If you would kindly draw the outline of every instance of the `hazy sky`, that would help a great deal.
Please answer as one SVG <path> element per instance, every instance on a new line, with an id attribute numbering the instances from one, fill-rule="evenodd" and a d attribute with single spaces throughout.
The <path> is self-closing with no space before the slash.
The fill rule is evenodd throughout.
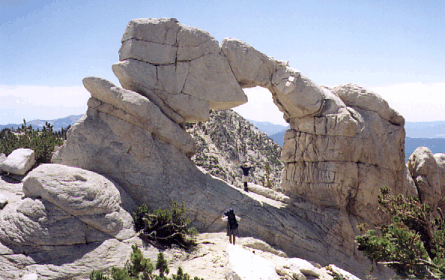
<path id="1" fill-rule="evenodd" d="M 355 83 L 379 93 L 408 121 L 422 121 L 445 120 L 445 0 L 413 1 L 378 1 L 337 1 L 333 0 L 321 1 L 244 1 L 216 0 L 210 1 L 92 0 L 56 0 L 52 1 L 14 0 L 0 0 L 0 124 L 19 123 L 24 119 L 52 119 L 85 112 L 89 95 L 82 85 L 82 78 L 89 76 L 98 76 L 119 84 L 111 69 L 112 64 L 118 61 L 118 52 L 121 38 L 128 22 L 134 18 L 174 17 L 184 24 L 206 30 L 220 42 L 223 38 L 231 37 L 243 40 L 264 53 L 277 59 L 290 61 L 290 65 L 320 85 L 335 86 L 340 84 Z M 249 104 L 235 109 L 249 119 L 283 123 L 282 116 L 275 108 L 269 93 L 259 90 L 249 90 Z"/>

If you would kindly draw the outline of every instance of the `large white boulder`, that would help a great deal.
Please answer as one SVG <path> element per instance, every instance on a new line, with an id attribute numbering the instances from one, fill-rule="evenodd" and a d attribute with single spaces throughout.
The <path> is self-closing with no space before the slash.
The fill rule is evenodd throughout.
<path id="1" fill-rule="evenodd" d="M 20 148 L 13 151 L 6 159 L 3 163 L 0 164 L 0 170 L 14 174 L 19 175 L 25 175 L 32 167 L 36 163 L 35 154 L 34 150 L 24 148 Z"/>
<path id="2" fill-rule="evenodd" d="M 122 206 L 132 210 L 135 206 L 123 189 L 113 182 L 98 174 L 78 168 L 54 164 L 44 164 L 31 171 L 25 178 L 23 184 L 23 192 L 26 198 L 10 207 L 6 213 L 0 217 L 0 241 L 3 243 L 24 246 L 69 245 L 84 244 L 106 240 L 112 236 L 120 240 L 129 238 L 135 235 L 132 225 L 131 215 Z"/>
<path id="3" fill-rule="evenodd" d="M 20 202 L 9 207 L 7 213 L 2 214 L 0 228 L 0 241 L 4 244 L 19 246 L 59 246 L 76 245 L 102 241 L 109 237 L 102 232 L 85 224 L 82 221 L 51 203 L 47 201 L 39 199 L 26 198 Z"/>
<path id="4" fill-rule="evenodd" d="M 119 191 L 113 182 L 98 174 L 83 169 L 56 164 L 42 164 L 31 172 L 25 178 L 23 184 L 23 192 L 26 197 L 37 197 L 48 201 L 75 216 L 84 215 L 91 215 L 109 213 L 118 211 L 122 202 Z"/>
<path id="5" fill-rule="evenodd" d="M 113 65 L 113 70 L 123 87 L 137 92 L 146 96 L 160 107 L 169 107 L 185 119 L 171 118 L 178 122 L 194 122 L 208 120 L 208 109 L 228 109 L 247 102 L 247 98 L 233 74 L 226 57 L 222 54 L 217 41 L 208 32 L 181 24 L 175 19 L 136 19 L 130 21 L 122 39 L 122 46 L 119 52 L 120 62 Z M 165 112 L 168 116 L 172 112 Z"/>
<path id="6" fill-rule="evenodd" d="M 435 210 L 441 201 L 441 198 L 445 193 L 445 170 L 444 166 L 445 160 L 445 154 L 433 154 L 429 148 L 425 147 L 418 147 L 409 158 L 407 165 L 411 176 L 419 192 L 419 197 L 422 203 L 429 205 L 431 207 L 433 215 L 437 215 Z"/>

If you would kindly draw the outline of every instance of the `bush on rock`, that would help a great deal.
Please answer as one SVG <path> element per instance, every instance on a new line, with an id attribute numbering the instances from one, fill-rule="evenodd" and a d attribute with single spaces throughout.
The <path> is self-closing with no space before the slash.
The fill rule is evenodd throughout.
<path id="1" fill-rule="evenodd" d="M 31 125 L 27 126 L 25 119 L 23 125 L 16 130 L 13 130 L 6 128 L 0 131 L 0 153 L 4 153 L 5 155 L 9 155 L 13 151 L 19 148 L 28 148 L 34 150 L 36 154 L 36 160 L 37 164 L 44 163 L 50 163 L 52 155 L 56 146 L 59 146 L 63 144 L 62 134 L 53 131 L 53 127 L 50 123 L 46 122 L 45 126 L 40 131 L 39 129 L 35 130 Z"/>
<path id="2" fill-rule="evenodd" d="M 381 210 L 391 216 L 391 224 L 379 227 L 380 234 L 375 230 L 368 230 L 364 235 L 355 237 L 358 243 L 358 250 L 362 251 L 373 263 L 383 264 L 395 270 L 398 275 L 403 278 L 426 279 L 424 278 L 445 278 L 445 222 L 443 217 L 432 219 L 430 217 L 431 211 L 429 207 L 421 203 L 417 197 L 405 197 L 401 195 L 396 196 L 390 195 L 390 189 L 386 186 L 381 188 L 381 195 L 378 196 L 378 202 Z"/>
<path id="3" fill-rule="evenodd" d="M 139 232 L 139 237 L 145 241 L 159 248 L 164 248 L 169 247 L 174 244 L 178 245 L 184 249 L 190 249 L 196 245 L 195 241 L 196 229 L 192 227 L 189 229 L 190 220 L 185 216 L 184 204 L 178 206 L 176 202 L 173 202 L 171 210 L 165 209 L 159 209 L 151 213 L 146 205 L 139 206 L 133 214 L 135 231 Z"/>

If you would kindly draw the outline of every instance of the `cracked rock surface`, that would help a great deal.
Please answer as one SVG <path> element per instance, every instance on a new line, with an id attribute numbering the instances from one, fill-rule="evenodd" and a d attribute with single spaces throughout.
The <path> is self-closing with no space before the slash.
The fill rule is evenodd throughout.
<path id="1" fill-rule="evenodd" d="M 136 19 L 129 22 L 122 39 L 122 44 L 119 54 L 119 62 L 113 65 L 113 71 L 124 88 L 144 94 L 151 100 L 160 98 L 163 104 L 156 105 L 168 107 L 182 116 L 183 120 L 171 118 L 179 123 L 204 121 L 208 119 L 208 113 L 209 109 L 219 110 L 232 108 L 247 102 L 247 98 L 234 76 L 226 59 L 222 53 L 217 41 L 207 32 L 199 29 L 181 24 L 175 19 Z M 146 93 L 152 90 L 157 97 Z M 185 104 L 194 105 L 190 109 L 186 108 Z M 168 115 L 172 113 L 163 112 Z"/>
<path id="2" fill-rule="evenodd" d="M 219 220 L 223 211 L 231 206 L 242 219 L 240 235 L 258 238 L 290 256 L 331 266 L 331 270 L 345 269 L 364 279 L 370 263 L 356 248 L 354 240 L 359 233 L 357 223 L 366 222 L 375 226 L 385 219 L 377 214 L 377 195 L 381 186 L 389 185 L 395 193 L 420 195 L 404 163 L 404 119 L 379 96 L 355 85 L 349 85 L 333 88 L 321 87 L 283 61 L 276 60 L 256 50 L 245 42 L 226 38 L 221 45 L 207 32 L 181 24 L 175 19 L 134 19 L 128 24 L 119 53 L 120 61 L 112 66 L 122 88 L 103 79 L 90 77 L 84 79 L 84 85 L 91 94 L 86 114 L 68 131 L 67 140 L 55 153 L 52 162 L 79 168 L 65 180 L 58 177 L 60 165 L 38 167 L 23 183 L 24 199 L 7 183 L 5 189 L 9 202 L 1 212 L 0 237 L 2 244 L 0 252 L 8 268 L 19 262 L 30 273 L 37 273 L 48 280 L 55 275 L 81 275 L 93 267 L 108 268 L 129 254 L 129 242 L 136 242 L 128 226 L 128 212 L 137 204 L 147 203 L 152 209 L 168 207 L 174 201 L 183 202 L 194 226 L 202 232 L 222 232 L 226 226 Z M 267 192 L 247 193 L 198 169 L 190 159 L 197 149 L 194 141 L 184 130 L 184 123 L 204 121 L 209 117 L 209 109 L 227 109 L 248 102 L 241 88 L 261 86 L 270 90 L 273 100 L 291 127 L 286 134 L 282 154 L 284 166 L 281 185 L 286 195 Z M 90 184 L 80 169 L 102 174 L 110 183 Z M 376 267 L 376 275 L 380 278 L 390 278 L 389 272 Z M 98 255 L 101 260 L 94 266 L 89 262 Z M 424 178 L 419 167 L 416 182 Z M 74 189 L 63 187 L 69 182 Z M 52 174 L 49 181 L 44 174 Z"/>
<path id="3" fill-rule="evenodd" d="M 405 134 L 403 117 L 389 107 L 388 103 L 377 94 L 355 85 L 345 85 L 334 88 L 320 87 L 296 70 L 289 67 L 287 62 L 275 60 L 256 50 L 245 42 L 231 38 L 223 40 L 222 49 L 241 87 L 261 86 L 269 89 L 276 105 L 283 113 L 283 117 L 290 123 L 290 128 L 285 135 L 281 158 L 285 165 L 282 175 L 281 186 L 286 194 L 295 199 L 312 203 L 321 206 L 337 208 L 373 224 L 380 224 L 383 220 L 381 216 L 375 215 L 378 206 L 377 197 L 380 188 L 384 185 L 391 186 L 394 193 L 408 195 L 418 195 L 417 190 L 412 181 L 407 178 L 408 171 L 404 163 L 404 140 Z"/>
<path id="4" fill-rule="evenodd" d="M 8 198 L 9 202 L 0 212 L 0 274 L 3 279 L 20 279 L 23 275 L 37 273 L 39 279 L 53 279 L 66 277 L 70 279 L 89 273 L 93 269 L 119 265 L 131 250 L 127 243 L 135 238 L 131 216 L 128 211 L 136 205 L 121 187 L 101 175 L 83 169 L 54 164 L 43 164 L 30 172 L 21 183 L 3 177 L 0 181 L 0 193 Z"/>

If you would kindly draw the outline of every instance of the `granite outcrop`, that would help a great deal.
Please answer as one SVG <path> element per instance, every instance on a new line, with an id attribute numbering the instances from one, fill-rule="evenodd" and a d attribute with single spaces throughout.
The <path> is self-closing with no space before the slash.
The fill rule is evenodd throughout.
<path id="1" fill-rule="evenodd" d="M 154 209 L 164 208 L 173 201 L 183 202 L 194 226 L 203 232 L 222 232 L 226 226 L 220 222 L 221 213 L 231 206 L 242 219 L 240 235 L 259 238 L 284 251 L 288 256 L 302 258 L 322 264 L 333 264 L 332 269 L 343 268 L 362 278 L 371 265 L 356 248 L 354 240 L 359 231 L 356 224 L 365 222 L 375 226 L 385 221 L 377 214 L 377 195 L 381 186 L 389 185 L 395 193 L 431 198 L 440 190 L 435 181 L 422 172 L 421 165 L 412 164 L 411 174 L 404 162 L 404 119 L 377 94 L 355 85 L 345 85 L 334 88 L 321 87 L 283 61 L 269 57 L 243 41 L 229 38 L 220 44 L 207 32 L 181 24 L 175 19 L 136 19 L 129 22 L 122 39 L 119 60 L 112 68 L 122 87 L 97 77 L 88 77 L 83 80 L 85 88 L 91 93 L 86 114 L 69 130 L 65 144 L 54 153 L 52 165 L 40 167 L 30 173 L 22 185 L 25 198 L 16 203 L 8 203 L 1 213 L 0 240 L 15 247 L 43 248 L 62 238 L 65 246 L 80 246 L 86 253 L 94 242 L 99 249 L 112 243 L 127 248 L 123 242 L 132 238 L 128 217 L 135 205 L 145 203 Z M 266 87 L 291 128 L 286 133 L 281 158 L 284 164 L 280 186 L 285 194 L 267 190 L 267 197 L 240 189 L 201 171 L 190 158 L 198 151 L 194 140 L 185 130 L 185 123 L 207 121 L 210 110 L 230 109 L 248 101 L 242 89 L 255 86 Z M 98 189 L 81 170 L 102 174 Z M 71 166 L 73 174 L 59 177 L 57 170 L 64 169 L 62 165 Z M 376 268 L 377 275 L 385 278 L 393 275 L 381 268 Z M 49 257 L 39 251 L 40 261 L 49 261 Z M 52 180 L 43 180 L 39 173 L 51 175 Z M 426 179 L 433 187 L 418 187 Z M 75 191 L 65 186 L 66 181 L 75 185 Z M 75 226 L 66 228 L 68 222 Z M 100 268 L 110 265 L 101 263 Z"/>
<path id="2" fill-rule="evenodd" d="M 104 268 L 119 264 L 131 250 L 125 242 L 135 237 L 131 215 L 124 207 L 128 209 L 134 208 L 136 204 L 132 200 L 120 186 L 101 175 L 90 171 L 64 165 L 52 164 L 43 164 L 28 173 L 21 184 L 12 184 L 11 189 L 1 189 L 2 194 L 8 198 L 8 203 L 0 212 L 0 260 L 2 264 L 1 273 L 3 279 L 19 279 L 23 273 L 38 273 L 38 279 L 53 279 L 66 277 L 72 279 L 77 276 L 87 275 L 96 266 Z M 13 267 L 14 263 L 20 267 Z"/>
<path id="3" fill-rule="evenodd" d="M 113 71 L 124 88 L 138 92 L 146 96 L 159 107 L 165 114 L 178 123 L 204 121 L 208 119 L 209 109 L 219 110 L 232 108 L 247 102 L 247 98 L 233 75 L 228 62 L 221 52 L 218 42 L 208 32 L 181 24 L 175 19 L 133 19 L 128 25 L 122 39 L 122 45 L 119 51 L 119 62 L 113 65 Z"/>
<path id="4" fill-rule="evenodd" d="M 245 42 L 230 38 L 224 39 L 221 45 L 207 32 L 183 25 L 174 19 L 135 19 L 128 24 L 119 53 L 120 62 L 113 65 L 113 70 L 123 88 L 99 78 L 84 78 L 84 85 L 91 94 L 86 115 L 68 131 L 68 139 L 52 158 L 54 162 L 86 169 L 105 175 L 123 187 L 137 204 L 145 203 L 154 208 L 159 208 L 175 200 L 184 202 L 195 226 L 201 231 L 217 231 L 222 229 L 216 221 L 222 211 L 229 206 L 235 206 L 241 215 L 247 215 L 241 233 L 256 236 L 282 249 L 292 256 L 305 256 L 317 262 L 330 262 L 353 272 L 365 273 L 368 263 L 355 248 L 354 239 L 358 232 L 356 224 L 364 221 L 375 225 L 384 221 L 377 212 L 377 194 L 381 186 L 390 185 L 396 193 L 417 195 L 417 190 L 403 162 L 404 119 L 376 94 L 354 85 L 347 85 L 331 89 L 319 86 L 283 61 L 276 60 L 256 50 Z M 195 144 L 184 130 L 184 123 L 207 120 L 209 109 L 217 110 L 231 108 L 248 101 L 241 88 L 261 86 L 270 90 L 273 100 L 292 127 L 286 134 L 281 158 L 285 165 L 282 175 L 281 188 L 289 198 L 288 203 L 259 204 L 247 194 L 200 171 L 190 159 L 196 151 Z"/>
<path id="5" fill-rule="evenodd" d="M 414 182 L 419 193 L 419 198 L 421 202 L 430 206 L 432 211 L 433 216 L 440 215 L 435 211 L 439 206 L 442 211 L 445 211 L 445 206 L 441 197 L 445 195 L 445 154 L 441 153 L 433 154 L 429 148 L 425 147 L 418 147 L 409 158 L 407 165 L 412 179 Z"/>

